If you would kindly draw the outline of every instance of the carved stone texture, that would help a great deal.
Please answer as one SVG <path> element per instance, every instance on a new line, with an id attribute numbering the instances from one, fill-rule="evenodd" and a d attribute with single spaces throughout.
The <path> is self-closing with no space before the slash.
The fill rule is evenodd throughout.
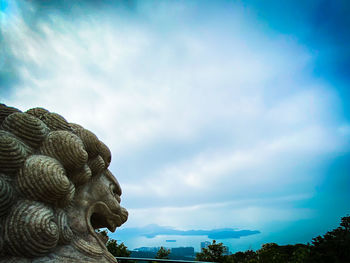
<path id="1" fill-rule="evenodd" d="M 105 247 L 105 242 L 95 230 L 99 228 L 107 228 L 113 232 L 128 219 L 128 211 L 120 205 L 121 188 L 117 180 L 108 169 L 111 159 L 111 153 L 107 146 L 98 139 L 96 135 L 77 124 L 68 123 L 66 119 L 56 113 L 52 113 L 42 108 L 34 108 L 24 112 L 0 103 L 0 263 L 15 262 L 25 263 L 88 262 L 117 262 Z"/>

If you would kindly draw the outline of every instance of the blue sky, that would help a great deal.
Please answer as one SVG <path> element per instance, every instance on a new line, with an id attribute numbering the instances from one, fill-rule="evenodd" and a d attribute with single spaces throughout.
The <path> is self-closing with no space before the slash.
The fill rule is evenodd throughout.
<path id="1" fill-rule="evenodd" d="M 243 1 L 129 1 L 125 2 L 93 1 L 7 1 L 1 0 L 0 93 L 1 102 L 25 110 L 38 105 L 61 114 L 69 121 L 81 124 L 92 131 L 111 148 L 113 156 L 111 168 L 123 187 L 122 204 L 131 212 L 128 222 L 112 236 L 123 241 L 129 248 L 164 245 L 165 239 L 177 239 L 168 246 L 192 245 L 198 250 L 200 241 L 211 240 L 208 236 L 164 235 L 164 228 L 177 230 L 179 234 L 192 230 L 207 230 L 224 229 L 260 231 L 259 234 L 221 240 L 233 250 L 257 249 L 265 242 L 290 243 L 309 242 L 312 238 L 337 226 L 341 217 L 349 213 L 349 139 L 350 133 L 349 110 L 350 54 L 348 46 L 350 34 L 349 4 L 345 1 Z M 163 234 L 152 238 L 142 236 L 142 231 L 156 224 Z M 140 235 L 129 235 L 136 229 L 140 230 Z"/>

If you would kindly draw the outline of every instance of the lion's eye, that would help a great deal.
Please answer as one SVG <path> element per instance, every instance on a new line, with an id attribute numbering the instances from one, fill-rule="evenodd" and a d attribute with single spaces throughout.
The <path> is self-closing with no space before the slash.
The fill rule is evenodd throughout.
<path id="1" fill-rule="evenodd" d="M 113 196 L 115 196 L 117 194 L 116 191 L 116 190 L 113 184 L 110 184 L 110 190 Z"/>
<path id="2" fill-rule="evenodd" d="M 121 200 L 119 195 L 118 192 L 117 188 L 114 186 L 116 185 L 110 184 L 110 190 L 113 197 L 116 198 L 119 203 L 120 203 Z"/>

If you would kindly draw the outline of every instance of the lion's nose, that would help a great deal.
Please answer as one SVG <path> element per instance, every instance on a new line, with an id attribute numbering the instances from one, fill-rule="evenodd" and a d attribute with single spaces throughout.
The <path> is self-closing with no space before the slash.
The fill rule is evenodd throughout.
<path id="1" fill-rule="evenodd" d="M 121 207 L 121 218 L 123 223 L 127 221 L 128 217 L 128 211 L 123 207 Z"/>

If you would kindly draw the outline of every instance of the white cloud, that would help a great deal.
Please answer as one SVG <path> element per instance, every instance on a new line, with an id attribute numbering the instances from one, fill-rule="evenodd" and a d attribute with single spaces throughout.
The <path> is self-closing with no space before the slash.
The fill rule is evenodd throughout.
<path id="1" fill-rule="evenodd" d="M 285 196 L 277 198 L 273 198 L 251 199 L 218 203 L 199 204 L 190 206 L 158 207 L 153 207 L 134 209 L 130 209 L 130 219 L 127 226 L 143 226 L 154 223 L 163 226 L 172 226 L 181 230 L 222 228 L 226 227 L 244 229 L 262 229 L 268 222 L 278 222 L 295 221 L 303 219 L 308 219 L 313 217 L 314 213 L 311 209 L 303 208 L 294 208 L 289 205 L 293 202 L 302 201 L 312 197 L 308 195 L 295 195 L 291 196 Z M 215 218 L 220 218 L 220 220 L 215 220 Z M 273 208 L 272 204 L 276 205 Z"/>
<path id="2" fill-rule="evenodd" d="M 268 36 L 252 28 L 253 22 L 239 15 L 218 29 L 215 23 L 204 19 L 192 25 L 172 24 L 172 29 L 168 31 L 151 23 L 167 22 L 168 16 L 158 16 L 152 20 L 150 14 L 143 20 L 125 21 L 119 17 L 104 17 L 99 14 L 92 14 L 87 18 L 67 20 L 57 16 L 51 16 L 52 23 L 41 21 L 38 26 L 40 34 L 29 27 L 19 13 L 8 21 L 3 31 L 5 44 L 9 47 L 17 62 L 17 74 L 20 81 L 4 102 L 25 110 L 35 106 L 42 106 L 61 114 L 69 120 L 83 125 L 94 132 L 109 145 L 115 155 L 127 159 L 142 152 L 151 152 L 157 143 L 178 142 L 179 147 L 207 136 L 207 141 L 216 140 L 216 143 L 205 143 L 185 157 L 174 160 L 171 153 L 163 152 L 169 157 L 162 163 L 155 157 L 147 171 L 142 171 L 131 177 L 121 176 L 124 195 L 131 208 L 130 224 L 138 224 L 147 218 L 161 224 L 190 227 L 204 217 L 203 225 L 210 225 L 211 215 L 217 211 L 222 227 L 235 219 L 237 224 L 244 224 L 250 217 L 255 225 L 261 217 L 263 222 L 292 218 L 299 219 L 312 214 L 308 209 L 262 207 L 252 204 L 244 208 L 234 209 L 227 214 L 217 208 L 197 207 L 213 198 L 213 202 L 231 202 L 233 198 L 244 200 L 255 194 L 268 195 L 282 188 L 309 180 L 314 183 L 318 177 L 313 174 L 305 179 L 305 172 L 293 174 L 302 165 L 311 169 L 318 165 L 317 159 L 323 155 L 336 156 L 344 147 L 350 125 L 337 123 L 339 113 L 338 98 L 327 84 L 315 79 L 306 69 L 313 63 L 313 57 L 305 48 L 287 36 Z M 190 13 L 191 9 L 181 5 L 171 15 L 179 18 L 184 9 Z M 179 201 L 189 207 L 179 209 L 167 208 Z M 161 203 L 154 209 L 135 209 L 140 206 L 147 206 L 147 200 L 152 207 L 156 202 Z M 295 189 L 296 194 L 313 194 L 309 192 L 302 193 Z M 276 192 L 276 198 L 284 196 Z"/>
<path id="3" fill-rule="evenodd" d="M 112 132 L 119 141 L 108 140 L 122 153 L 140 144 L 166 136 L 171 138 L 192 136 L 217 120 L 230 118 L 234 121 L 259 117 L 264 110 L 262 105 L 261 88 L 265 82 L 276 76 L 275 70 L 282 63 L 288 63 L 289 71 L 295 69 L 296 62 L 270 60 L 272 55 L 275 59 L 285 51 L 267 50 L 260 52 L 253 43 L 246 43 L 236 36 L 214 41 L 203 34 L 188 34 L 177 31 L 172 35 L 151 31 L 146 25 L 139 28 L 129 25 L 114 26 L 110 24 L 111 20 L 93 16 L 88 21 L 66 21 L 58 17 L 52 17 L 54 25 L 42 23 L 38 26 L 43 34 L 34 33 L 21 17 L 16 17 L 5 33 L 6 39 L 16 58 L 20 61 L 18 74 L 22 81 L 15 90 L 15 94 L 9 102 L 26 108 L 38 105 L 43 105 L 91 128 L 110 138 Z M 304 52 L 290 54 L 297 63 L 309 56 Z M 221 51 L 216 45 L 226 41 L 232 42 L 232 46 Z M 272 42 L 271 48 L 278 44 Z M 110 130 L 109 134 L 101 130 Z M 268 38 L 261 41 L 268 42 Z"/>
<path id="4" fill-rule="evenodd" d="M 149 177 L 139 178 L 132 184 L 124 184 L 124 192 L 136 196 L 140 199 L 147 198 L 150 192 L 158 198 L 162 199 L 173 196 L 176 200 L 185 196 L 192 197 L 194 191 L 198 196 L 215 193 L 220 188 L 221 195 L 227 191 L 227 199 L 233 191 L 237 195 L 243 195 L 246 199 L 256 187 L 265 189 L 266 194 L 272 192 L 279 188 L 298 183 L 303 180 L 302 175 L 298 176 L 292 175 L 295 171 L 289 167 L 294 166 L 302 166 L 305 159 L 308 159 L 312 166 L 315 161 L 323 155 L 339 153 L 343 147 L 343 139 L 339 139 L 333 134 L 335 130 L 328 130 L 324 128 L 311 126 L 297 132 L 283 135 L 271 141 L 259 141 L 251 148 L 216 151 L 212 149 L 202 152 L 190 159 L 162 167 L 158 171 L 154 171 Z M 198 199 L 189 198 L 187 203 L 198 202 Z M 230 187 L 224 187 L 223 183 L 231 181 Z M 311 181 L 315 180 L 312 175 L 308 175 Z M 278 170 L 279 174 L 273 171 Z"/>

